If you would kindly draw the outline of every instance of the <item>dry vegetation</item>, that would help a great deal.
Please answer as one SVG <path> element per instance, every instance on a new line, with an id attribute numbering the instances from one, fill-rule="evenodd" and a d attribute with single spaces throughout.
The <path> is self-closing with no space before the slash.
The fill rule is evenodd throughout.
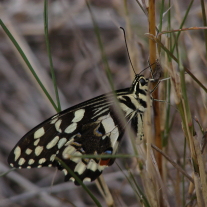
<path id="1" fill-rule="evenodd" d="M 113 198 L 114 206 L 207 206 L 206 159 L 206 147 L 201 151 L 202 143 L 205 143 L 207 119 L 206 102 L 206 89 L 199 85 L 192 76 L 184 72 L 185 67 L 207 88 L 207 34 L 204 29 L 181 31 L 178 41 L 173 52 L 174 56 L 179 60 L 179 65 L 169 53 L 161 49 L 161 53 L 157 52 L 157 57 L 162 65 L 164 77 L 171 77 L 171 81 L 165 81 L 159 85 L 160 99 L 167 101 L 159 103 L 161 119 L 162 152 L 169 157 L 161 156 L 161 164 L 155 162 L 154 157 L 159 157 L 157 151 L 151 148 L 149 136 L 153 137 L 153 123 L 150 129 L 146 127 L 146 134 L 148 145 L 137 146 L 139 160 L 133 159 L 118 158 L 115 164 L 104 171 L 103 175 Z M 83 0 L 54 1 L 49 1 L 49 38 L 62 109 L 66 108 L 111 90 L 106 77 L 100 50 L 89 10 Z M 26 132 L 52 115 L 56 112 L 32 76 L 26 65 L 2 28 L 0 28 L 0 35 L 0 173 L 7 173 L 10 169 L 7 159 L 9 153 L 17 142 Z M 91 9 L 98 25 L 113 79 L 114 87 L 118 89 L 130 86 L 133 75 L 130 71 L 123 34 L 119 27 L 126 28 L 128 43 L 133 64 L 138 73 L 148 65 L 149 51 L 149 36 L 144 35 L 148 32 L 148 19 L 135 0 L 113 0 L 109 1 L 97 0 L 91 0 Z M 50 168 L 16 170 L 0 177 L 0 206 L 28 206 L 32 207 L 51 206 L 96 206 L 82 187 L 78 187 L 70 182 L 64 183 L 63 173 Z M 44 30 L 43 1 L 13 0 L 0 1 L 0 17 L 24 52 L 44 85 L 55 100 L 54 90 L 50 75 L 50 66 L 46 48 Z M 175 30 L 180 28 L 199 27 L 205 26 L 202 14 L 202 1 L 195 1 L 186 14 L 191 1 L 173 1 L 170 9 L 167 1 L 161 12 L 161 1 L 156 1 L 156 26 L 160 29 L 160 14 L 164 13 L 161 31 Z M 178 33 L 171 32 L 167 35 L 163 34 L 159 40 L 154 38 L 157 42 L 161 41 L 166 49 L 172 48 Z M 86 184 L 103 207 L 113 201 L 104 199 L 97 189 L 95 182 Z M 133 154 L 129 137 L 125 136 L 120 147 L 119 153 Z M 150 124 L 149 118 L 145 126 Z M 162 45 L 158 44 L 159 50 Z"/>

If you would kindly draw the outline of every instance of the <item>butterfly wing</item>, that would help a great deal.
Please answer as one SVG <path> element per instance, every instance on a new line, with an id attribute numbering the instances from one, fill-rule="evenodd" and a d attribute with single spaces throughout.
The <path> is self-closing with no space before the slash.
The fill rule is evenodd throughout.
<path id="1" fill-rule="evenodd" d="M 66 181 L 70 179 L 71 180 L 78 184 L 63 166 L 55 159 L 56 157 L 64 161 L 71 170 L 75 172 L 78 177 L 83 181 L 93 181 L 102 173 L 103 169 L 114 163 L 114 159 L 90 158 L 72 157 L 74 156 L 89 155 L 87 154 L 98 155 L 108 154 L 107 155 L 115 154 L 117 150 L 119 141 L 123 133 L 123 128 L 119 122 L 119 118 L 115 114 L 111 106 L 112 102 L 107 99 L 105 95 L 103 95 L 82 103 L 57 114 L 40 124 L 26 134 L 17 144 L 11 152 L 9 156 L 8 161 L 11 167 L 20 168 L 32 168 L 36 167 L 39 168 L 45 166 L 52 167 L 56 167 L 64 172 Z"/>
<path id="2" fill-rule="evenodd" d="M 46 166 L 50 167 L 54 166 L 65 173 L 65 180 L 71 180 L 78 184 L 75 180 L 61 164 L 55 159 L 56 157 L 64 161 L 71 170 L 83 181 L 93 181 L 102 173 L 103 169 L 112 164 L 115 160 L 110 158 L 106 159 L 100 158 L 81 158 L 80 155 L 111 155 L 116 153 L 119 142 L 123 134 L 125 125 L 114 110 L 115 109 L 112 98 L 113 93 L 110 94 L 102 95 L 65 110 L 48 119 L 27 133 L 17 144 L 11 152 L 9 156 L 8 161 L 11 167 L 20 168 L 29 168 Z M 117 99 L 126 119 L 131 122 L 138 138 L 139 138 L 141 142 L 144 136 L 143 131 L 143 114 L 147 107 L 147 103 L 148 79 L 146 79 L 141 75 L 136 75 L 131 87 L 129 88 L 116 91 Z"/>

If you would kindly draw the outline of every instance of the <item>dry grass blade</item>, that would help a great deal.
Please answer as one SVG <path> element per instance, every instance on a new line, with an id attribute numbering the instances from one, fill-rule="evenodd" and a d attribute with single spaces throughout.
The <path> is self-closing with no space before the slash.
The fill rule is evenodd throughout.
<path id="1" fill-rule="evenodd" d="M 98 188 L 105 200 L 108 207 L 113 207 L 114 205 L 114 201 L 112 196 L 107 185 L 105 180 L 104 180 L 102 175 L 95 181 Z"/>
<path id="2" fill-rule="evenodd" d="M 151 147 L 152 145 L 152 149 L 153 148 L 164 156 L 173 166 L 187 178 L 193 183 L 194 183 L 194 182 L 193 178 L 186 173 L 181 167 L 168 156 L 157 147 L 156 146 L 152 144 Z"/>
<path id="3" fill-rule="evenodd" d="M 26 190 L 29 191 L 37 191 L 39 190 L 38 187 L 33 184 L 23 177 L 19 175 L 15 172 L 12 172 L 6 175 L 15 182 L 17 183 Z M 58 200 L 51 196 L 47 193 L 45 192 L 41 192 L 41 190 L 39 195 L 42 200 L 47 204 L 51 206 L 57 206 L 61 205 L 61 201 Z M 17 200 L 16 199 L 15 196 L 13 199 L 9 199 L 0 202 L 0 206 L 5 206 L 9 205 L 14 202 L 14 204 Z M 0 163 L 0 169 L 3 171 L 8 171 L 8 166 L 7 168 L 4 164 Z M 18 201 L 25 200 L 23 199 L 28 199 L 28 197 L 26 198 L 23 195 L 22 197 L 18 197 L 19 200 Z M 36 196 L 35 194 L 34 196 Z"/>
<path id="4" fill-rule="evenodd" d="M 167 199 L 167 193 L 166 195 L 167 190 L 164 184 L 160 175 L 160 174 L 157 164 L 153 151 L 151 149 L 151 158 L 155 169 L 157 181 L 159 185 L 161 192 L 162 190 L 163 202 L 163 206 L 170 207 L 170 205 Z"/>

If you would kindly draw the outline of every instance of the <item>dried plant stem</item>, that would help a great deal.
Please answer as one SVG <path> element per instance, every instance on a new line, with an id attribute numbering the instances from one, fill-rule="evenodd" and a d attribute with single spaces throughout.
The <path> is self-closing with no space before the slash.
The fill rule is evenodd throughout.
<path id="1" fill-rule="evenodd" d="M 182 120 L 182 127 L 189 146 L 190 151 L 193 170 L 193 175 L 197 200 L 198 206 L 206 206 L 206 200 L 207 202 L 206 195 L 207 186 L 206 181 L 206 177 L 204 167 L 204 163 L 203 159 L 201 155 L 201 150 L 199 146 L 198 142 L 196 138 L 191 114 L 187 97 L 186 92 L 185 78 L 184 73 L 184 69 L 178 57 L 179 62 L 180 74 L 180 81 L 178 77 L 178 76 L 172 66 L 173 71 L 171 71 L 171 78 L 175 93 L 175 102 L 176 104 Z"/>
<path id="2" fill-rule="evenodd" d="M 114 201 L 112 196 L 106 183 L 103 177 L 103 175 L 101 175 L 96 181 L 96 185 L 99 190 L 100 194 L 101 193 L 105 200 L 108 207 L 113 207 L 114 205 Z"/>
<path id="3" fill-rule="evenodd" d="M 201 191 L 203 199 L 205 205 L 203 206 L 207 206 L 207 178 L 205 170 L 205 166 L 204 159 L 202 157 L 201 150 L 199 144 L 199 143 L 196 136 L 195 136 L 193 140 L 194 142 L 195 150 L 197 155 L 197 159 L 199 167 L 199 176 Z"/>
<path id="4" fill-rule="evenodd" d="M 189 179 L 189 182 L 190 180 L 193 184 L 194 182 L 194 181 L 191 176 L 190 176 L 178 165 L 168 156 L 157 147 L 156 146 L 152 144 L 152 148 L 154 148 L 156 150 L 166 158 L 173 166 L 185 176 L 187 176 L 185 177 Z"/>
<path id="5" fill-rule="evenodd" d="M 160 128 L 160 115 L 159 104 L 158 102 L 154 102 L 153 104 L 154 114 L 155 132 L 155 140 L 156 146 L 162 149 L 161 133 Z M 150 0 L 149 3 L 149 33 L 153 35 L 155 35 L 155 13 L 155 2 L 154 0 Z M 150 63 L 151 64 L 155 63 L 157 58 L 156 57 L 156 44 L 153 40 L 149 39 L 149 51 L 150 55 L 149 59 Z M 157 162 L 159 170 L 162 176 L 162 157 L 160 154 L 156 154 Z M 158 90 L 155 90 L 154 94 L 153 92 L 153 96 L 155 99 L 159 99 L 158 96 Z M 155 87 L 156 83 L 152 83 L 153 87 Z M 152 68 L 153 70 L 155 67 L 155 65 L 153 65 Z"/>
<path id="6" fill-rule="evenodd" d="M 146 195 L 148 196 L 149 202 L 153 207 L 160 206 L 159 199 L 159 195 L 157 179 L 155 179 L 156 175 L 154 168 L 153 163 L 151 156 L 151 145 L 153 140 L 152 139 L 152 131 L 150 130 L 152 127 L 151 118 L 150 107 L 148 104 L 147 110 L 145 113 L 145 126 L 144 131 L 145 129 L 145 134 L 147 142 L 146 155 L 146 173 L 143 174 L 143 182 L 145 186 Z M 148 97 L 148 101 L 150 101 L 149 95 Z"/>

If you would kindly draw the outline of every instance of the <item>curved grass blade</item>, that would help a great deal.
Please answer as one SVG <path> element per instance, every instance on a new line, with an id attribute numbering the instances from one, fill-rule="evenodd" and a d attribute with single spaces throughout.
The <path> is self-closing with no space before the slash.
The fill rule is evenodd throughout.
<path id="1" fill-rule="evenodd" d="M 52 59 L 51 50 L 49 42 L 48 25 L 48 1 L 46 0 L 44 2 L 44 28 L 45 36 L 47 51 L 49 59 L 50 65 L 50 69 L 53 83 L 56 97 L 58 112 L 62 111 L 61 110 L 61 107 L 59 97 L 58 91 L 57 84 L 54 72 L 53 62 Z"/>
<path id="2" fill-rule="evenodd" d="M 72 175 L 75 179 L 83 188 L 88 194 L 92 199 L 97 206 L 100 207 L 101 207 L 101 205 L 97 199 L 96 199 L 92 193 L 86 186 L 76 175 L 62 160 L 56 157 L 55 159 L 59 162 L 60 162 L 61 165 Z"/>
<path id="3" fill-rule="evenodd" d="M 0 24 L 5 32 L 16 48 L 19 52 L 26 64 L 36 80 L 43 91 L 57 112 L 58 112 L 58 109 L 52 98 L 48 92 L 39 78 L 34 70 L 26 56 L 21 48 L 15 39 L 6 26 L 0 18 Z"/>

